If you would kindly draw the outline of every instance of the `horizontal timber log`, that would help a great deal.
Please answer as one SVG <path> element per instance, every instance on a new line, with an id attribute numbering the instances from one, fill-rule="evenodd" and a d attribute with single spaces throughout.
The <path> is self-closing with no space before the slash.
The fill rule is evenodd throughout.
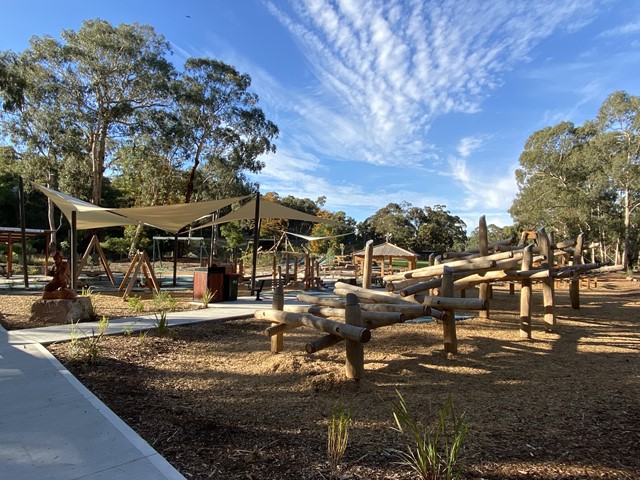
<path id="1" fill-rule="evenodd" d="M 333 346 L 337 344 L 344 339 L 330 333 L 310 342 L 305 345 L 305 351 L 310 354 L 314 353 Z M 365 322 L 369 329 L 375 329 L 401 322 L 392 322 L 380 320 L 377 321 L 371 320 Z"/>
<path id="2" fill-rule="evenodd" d="M 425 296 L 423 300 L 423 304 L 442 310 L 488 310 L 488 300 L 477 298 L 459 298 L 445 297 Z"/>
<path id="3" fill-rule="evenodd" d="M 317 305 L 338 308 L 345 308 L 346 303 L 344 299 L 338 298 L 333 298 L 321 296 L 318 296 L 300 293 L 296 297 L 299 301 L 315 305 Z"/>
<path id="4" fill-rule="evenodd" d="M 436 288 L 440 287 L 442 282 L 441 278 L 434 278 L 427 281 L 420 282 L 410 286 L 408 286 L 398 291 L 401 297 L 405 297 L 417 294 L 418 293 L 424 292 L 430 289 Z"/>
<path id="5" fill-rule="evenodd" d="M 342 337 L 349 340 L 365 343 L 370 340 L 371 334 L 369 329 L 346 324 L 310 314 L 300 313 L 293 313 L 275 310 L 257 310 L 254 315 L 255 319 L 281 323 L 285 323 L 294 326 L 302 326 L 302 325 Z"/>
<path id="6" fill-rule="evenodd" d="M 496 267 L 497 263 L 495 260 L 484 260 L 478 259 L 478 261 L 471 264 L 456 265 L 444 264 L 452 273 L 474 273 L 482 271 L 490 270 Z"/>
<path id="7" fill-rule="evenodd" d="M 360 303 L 361 310 L 375 312 L 398 312 L 404 314 L 407 319 L 430 315 L 431 311 L 430 307 L 425 305 L 421 305 L 411 302 L 403 302 L 401 303 Z M 305 294 L 297 294 L 297 300 L 318 305 L 327 306 L 337 308 L 345 308 L 345 299 L 321 297 Z"/>
<path id="8" fill-rule="evenodd" d="M 468 259 L 463 259 L 422 268 L 409 271 L 399 274 L 389 275 L 382 278 L 386 282 L 391 282 L 399 280 L 403 280 L 409 278 L 421 278 L 430 277 L 438 275 L 442 275 L 445 266 L 452 267 L 463 265 L 472 265 L 487 261 L 493 261 L 503 260 L 509 258 L 514 258 L 514 252 L 509 251 L 507 252 L 501 252 L 490 255 Z"/>
<path id="9" fill-rule="evenodd" d="M 283 323 L 278 323 L 266 328 L 263 332 L 265 335 L 270 337 L 288 331 L 292 330 L 299 327 L 298 325 L 294 325 Z"/>
<path id="10" fill-rule="evenodd" d="M 592 270 L 588 272 L 583 272 L 586 273 L 591 274 L 608 273 L 620 271 L 624 271 L 624 266 L 622 265 L 611 265 L 609 266 L 605 266 L 598 268 Z"/>
<path id="11" fill-rule="evenodd" d="M 381 303 L 385 303 L 406 304 L 410 302 L 390 292 L 378 290 L 374 290 L 366 289 L 342 282 L 337 282 L 334 287 L 334 294 L 343 296 L 344 292 L 353 293 L 357 295 L 359 299 L 373 301 Z"/>
<path id="12" fill-rule="evenodd" d="M 301 313 L 308 313 L 325 317 L 334 317 L 344 319 L 345 317 L 345 308 L 327 307 L 315 305 L 310 306 L 302 305 L 284 305 L 284 312 Z M 361 309 L 361 319 L 366 322 L 371 320 L 374 321 L 391 321 L 391 323 L 405 322 L 406 318 L 401 312 L 372 311 Z"/>
<path id="13" fill-rule="evenodd" d="M 329 334 L 330 335 L 325 335 L 315 340 L 310 342 L 305 345 L 305 351 L 309 354 L 315 353 L 324 349 L 329 348 L 339 343 L 345 339 L 338 336 Z"/>
<path id="14" fill-rule="evenodd" d="M 386 282 L 384 287 L 389 291 L 400 290 L 413 285 L 420 283 L 424 281 L 424 279 L 418 278 L 410 278 L 408 279 L 398 280 Z"/>

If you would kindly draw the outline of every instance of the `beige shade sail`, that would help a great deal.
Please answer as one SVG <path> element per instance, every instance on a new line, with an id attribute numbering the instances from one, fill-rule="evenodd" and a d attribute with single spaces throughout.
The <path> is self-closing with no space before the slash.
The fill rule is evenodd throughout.
<path id="1" fill-rule="evenodd" d="M 308 214 L 267 200 L 261 197 L 260 203 L 259 216 L 260 219 L 285 219 L 307 221 L 317 223 L 323 223 L 338 226 L 344 226 L 342 223 Z M 238 220 L 255 219 L 255 207 L 256 201 L 255 197 L 253 199 L 241 207 L 214 221 L 192 229 L 194 230 L 228 222 Z"/>
<path id="2" fill-rule="evenodd" d="M 176 233 L 184 227 L 197 220 L 233 203 L 246 199 L 249 196 L 241 196 L 232 198 L 191 203 L 155 206 L 109 209 L 112 212 L 138 221 L 139 222 L 164 230 L 171 233 Z"/>
<path id="3" fill-rule="evenodd" d="M 104 208 L 62 193 L 52 189 L 31 182 L 33 186 L 43 193 L 58 207 L 69 222 L 71 222 L 72 212 L 76 211 L 76 228 L 80 230 L 138 224 L 136 220 L 124 217 Z"/>
<path id="4" fill-rule="evenodd" d="M 353 234 L 355 232 L 351 232 L 330 236 L 309 236 L 301 234 L 290 232 L 285 232 L 286 235 L 292 235 L 303 239 L 310 242 L 313 241 L 318 241 L 328 239 L 336 238 Z"/>

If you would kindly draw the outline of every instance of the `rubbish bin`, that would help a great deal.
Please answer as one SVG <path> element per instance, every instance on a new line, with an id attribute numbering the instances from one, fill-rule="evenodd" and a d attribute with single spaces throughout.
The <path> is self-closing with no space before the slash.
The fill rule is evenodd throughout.
<path id="1" fill-rule="evenodd" d="M 210 300 L 211 303 L 224 301 L 224 289 L 225 267 L 213 267 L 203 268 L 196 268 L 194 271 L 193 294 L 194 301 L 201 301 L 205 291 L 208 290 L 212 296 Z"/>
<path id="2" fill-rule="evenodd" d="M 226 273 L 224 280 L 224 289 L 223 287 L 224 296 L 223 297 L 224 301 L 236 301 L 238 294 L 238 286 L 240 274 L 234 273 Z"/>

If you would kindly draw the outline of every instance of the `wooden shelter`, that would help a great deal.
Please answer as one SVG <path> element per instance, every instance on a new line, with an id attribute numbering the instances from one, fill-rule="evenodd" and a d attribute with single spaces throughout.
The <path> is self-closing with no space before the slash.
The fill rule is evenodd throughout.
<path id="1" fill-rule="evenodd" d="M 396 259 L 408 260 L 408 270 L 412 270 L 417 268 L 417 264 L 418 254 L 414 252 L 397 246 L 388 242 L 373 246 L 372 259 L 381 263 L 381 267 L 380 275 L 393 274 L 393 260 Z M 365 260 L 365 250 L 353 253 L 353 258 L 357 268 L 360 269 Z"/>
<path id="2" fill-rule="evenodd" d="M 6 265 L 5 263 L 0 264 L 0 274 L 9 277 L 11 276 L 13 269 L 13 265 L 12 261 L 13 255 L 13 244 L 21 241 L 22 235 L 22 228 L 4 227 L 0 227 L 0 243 L 4 243 L 8 245 Z M 25 238 L 31 238 L 41 236 L 45 236 L 45 274 L 48 268 L 49 246 L 52 231 L 50 230 L 25 228 L 24 232 Z"/>

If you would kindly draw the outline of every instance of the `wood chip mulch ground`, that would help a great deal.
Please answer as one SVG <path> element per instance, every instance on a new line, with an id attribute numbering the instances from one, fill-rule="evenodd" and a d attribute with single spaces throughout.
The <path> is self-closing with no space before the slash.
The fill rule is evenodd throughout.
<path id="1" fill-rule="evenodd" d="M 581 309 L 571 309 L 566 287 L 557 288 L 557 327 L 553 333 L 544 333 L 540 287 L 534 287 L 532 340 L 520 340 L 518 328 L 519 295 L 510 296 L 506 287 L 495 287 L 489 319 L 471 318 L 458 322 L 459 354 L 449 357 L 442 351 L 442 326 L 436 323 L 394 325 L 376 330 L 365 347 L 366 375 L 358 383 L 344 379 L 344 347 L 339 345 L 309 356 L 303 351 L 306 342 L 320 335 L 301 328 L 285 334 L 285 353 L 271 354 L 263 323 L 251 320 L 222 321 L 173 328 L 170 336 L 132 334 L 106 338 L 100 343 L 100 362 L 94 366 L 75 358 L 69 344 L 52 345 L 49 349 L 100 398 L 189 479 L 415 479 L 409 467 L 399 464 L 394 450 L 403 448 L 402 438 L 394 429 L 391 405 L 401 393 L 414 415 L 431 424 L 442 404 L 450 396 L 458 413 L 464 412 L 469 428 L 460 460 L 463 479 L 640 479 L 640 284 L 619 276 L 602 277 L 597 288 L 581 290 Z M 328 421 L 335 409 L 349 411 L 352 417 L 348 447 L 337 472 L 329 469 L 326 451 Z M 28 296 L 0 294 L 3 326 L 14 329 L 28 314 Z M 96 309 L 99 315 L 120 316 L 127 313 L 121 297 L 102 295 Z"/>

